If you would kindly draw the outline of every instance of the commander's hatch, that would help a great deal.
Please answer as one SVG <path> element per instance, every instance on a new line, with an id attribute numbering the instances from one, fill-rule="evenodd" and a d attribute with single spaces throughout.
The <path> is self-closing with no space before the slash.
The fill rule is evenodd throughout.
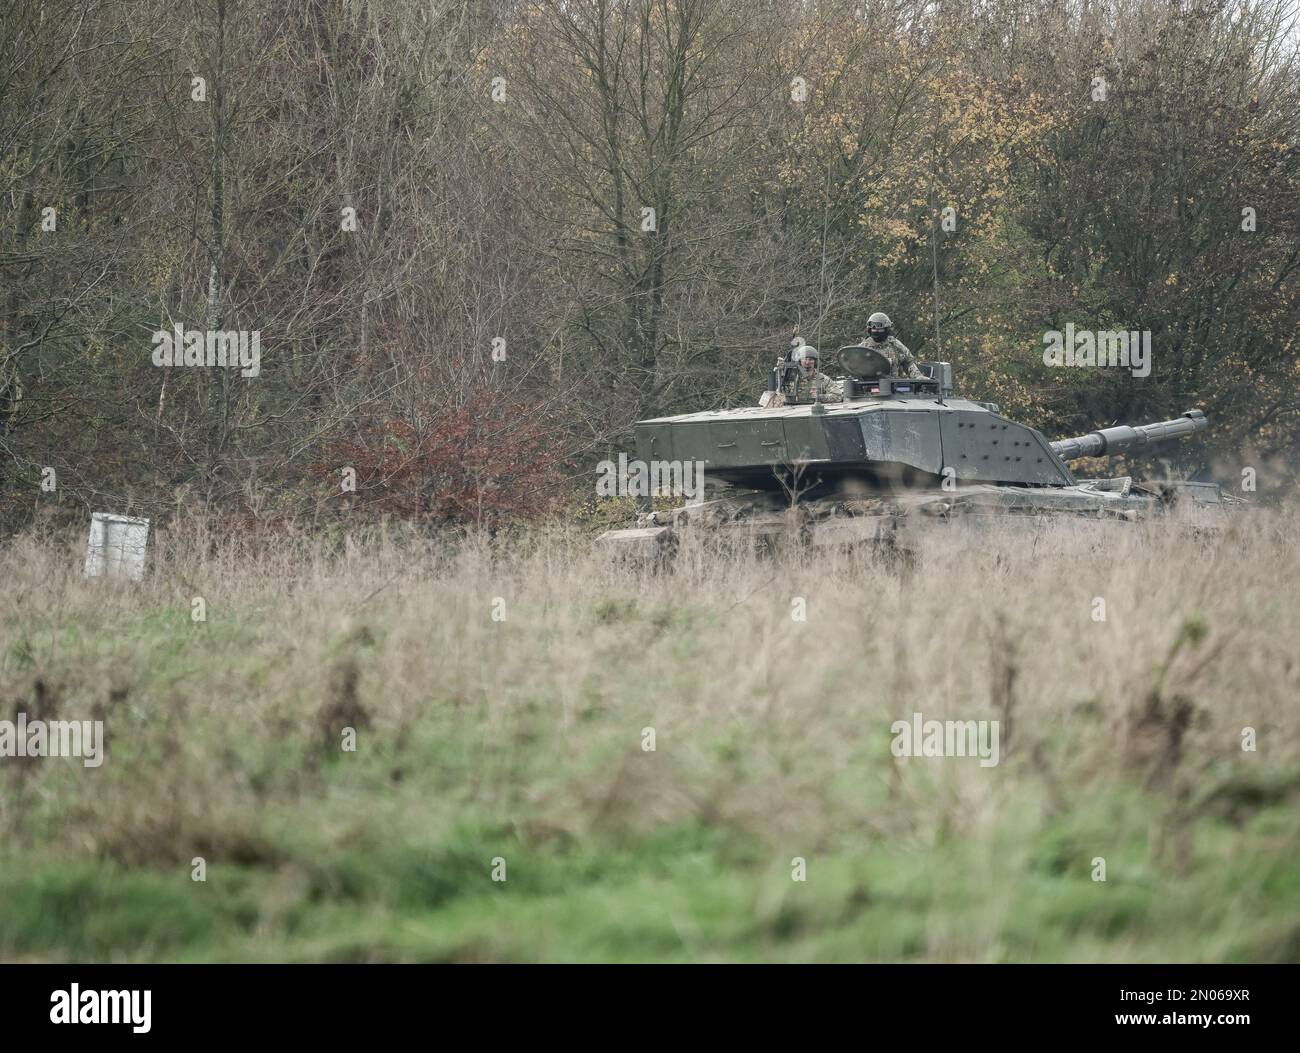
<path id="1" fill-rule="evenodd" d="M 865 382 L 872 382 L 888 376 L 891 369 L 891 364 L 888 358 L 879 351 L 861 344 L 842 346 L 836 351 L 840 365 L 848 377 Z"/>
<path id="2" fill-rule="evenodd" d="M 945 362 L 924 362 L 917 365 L 928 377 L 923 380 L 890 376 L 892 366 L 888 357 L 879 351 L 864 344 L 841 346 L 837 352 L 839 364 L 846 375 L 844 379 L 844 395 L 845 399 L 867 396 L 879 397 L 917 395 L 942 396 L 951 392 L 951 365 Z"/>

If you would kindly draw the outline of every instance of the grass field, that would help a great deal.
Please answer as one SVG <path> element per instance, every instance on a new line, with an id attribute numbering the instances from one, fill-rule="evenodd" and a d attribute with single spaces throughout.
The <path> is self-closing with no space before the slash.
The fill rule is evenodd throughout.
<path id="1" fill-rule="evenodd" d="M 1300 961 L 1300 517 L 1259 511 L 1207 536 L 1142 524 L 940 528 L 912 567 L 797 552 L 770 562 L 688 546 L 674 574 L 628 574 L 593 560 L 588 531 L 424 542 L 377 533 L 232 542 L 190 526 L 159 535 L 145 582 L 84 581 L 78 545 L 34 536 L 9 541 L 0 554 L 0 717 L 104 720 L 108 756 L 98 769 L 71 758 L 0 759 L 0 958 L 7 960 L 443 960 Z M 919 712 L 928 720 L 999 720 L 1001 761 L 893 756 L 891 724 Z"/>

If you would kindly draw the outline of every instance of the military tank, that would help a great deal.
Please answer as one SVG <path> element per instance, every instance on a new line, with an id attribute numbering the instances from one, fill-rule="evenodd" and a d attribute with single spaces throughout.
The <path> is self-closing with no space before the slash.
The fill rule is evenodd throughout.
<path id="1" fill-rule="evenodd" d="M 779 403 L 642 420 L 633 426 L 640 463 L 702 466 L 703 482 L 685 506 L 661 511 L 643 509 L 635 527 L 604 532 L 596 542 L 615 554 L 659 559 L 672 552 L 684 530 L 706 528 L 774 544 L 796 530 L 801 540 L 814 546 L 893 541 L 902 523 L 980 517 L 1085 517 L 1130 521 L 1181 509 L 1219 509 L 1227 500 L 1216 484 L 1172 480 L 1137 482 L 1130 477 L 1079 479 L 1070 471 L 1070 462 L 1193 435 L 1209 426 L 1203 411 L 1191 408 L 1176 419 L 1136 426 L 1119 425 L 1056 441 L 1003 415 L 998 405 L 955 396 L 950 362 L 918 362 L 922 380 L 891 375 L 891 360 L 864 343 L 839 347 L 841 401 L 791 405 Z M 775 370 L 768 391 L 778 390 L 782 372 L 799 352 L 796 348 Z"/>

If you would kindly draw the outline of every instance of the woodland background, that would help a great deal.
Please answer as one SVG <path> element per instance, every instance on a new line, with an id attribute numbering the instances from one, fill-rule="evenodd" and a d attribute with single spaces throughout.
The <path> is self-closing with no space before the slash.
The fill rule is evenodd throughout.
<path id="1" fill-rule="evenodd" d="M 1243 463 L 1293 465 L 1300 428 L 1300 76 L 1293 0 L 1242 5 L 1203 0 L 923 2 L 919 0 L 577 0 L 522 3 L 458 0 L 0 0 L 0 527 L 103 510 L 158 516 L 195 504 L 236 526 L 301 515 L 390 514 L 436 521 L 532 517 L 590 499 L 593 462 L 627 445 L 635 419 L 753 401 L 794 327 L 824 349 L 859 339 L 869 311 L 886 310 L 915 354 L 952 360 L 965 394 L 995 401 L 1054 438 L 1118 420 L 1159 420 L 1200 404 L 1213 419 L 1211 435 L 1167 452 L 1180 470 L 1234 482 Z M 1123 370 L 1047 370 L 1042 333 L 1066 326 L 1152 330 L 1155 368 L 1140 381 Z M 153 367 L 151 332 L 174 325 L 262 331 L 262 373 Z M 357 492 L 340 492 L 340 472 L 356 469 Z M 956 231 L 938 229 L 942 208 L 956 209 Z M 42 492 L 43 469 L 54 468 L 58 489 Z M 342 209 L 355 208 L 356 231 L 343 230 Z M 642 230 L 643 208 L 655 209 L 656 230 Z"/>

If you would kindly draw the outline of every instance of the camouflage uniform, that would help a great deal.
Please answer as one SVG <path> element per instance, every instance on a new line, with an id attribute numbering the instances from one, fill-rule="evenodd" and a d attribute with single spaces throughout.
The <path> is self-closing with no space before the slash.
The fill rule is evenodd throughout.
<path id="1" fill-rule="evenodd" d="M 908 348 L 892 335 L 882 342 L 877 342 L 869 338 L 863 342 L 866 346 L 881 353 L 890 360 L 891 365 L 890 376 L 906 376 L 913 379 L 926 379 L 917 366 Z"/>
<path id="2" fill-rule="evenodd" d="M 795 370 L 788 375 L 782 388 L 787 404 L 809 404 L 813 402 L 812 389 L 816 387 L 822 403 L 842 402 L 842 384 L 819 371 L 815 372 L 810 377 L 805 377 L 801 370 Z"/>

